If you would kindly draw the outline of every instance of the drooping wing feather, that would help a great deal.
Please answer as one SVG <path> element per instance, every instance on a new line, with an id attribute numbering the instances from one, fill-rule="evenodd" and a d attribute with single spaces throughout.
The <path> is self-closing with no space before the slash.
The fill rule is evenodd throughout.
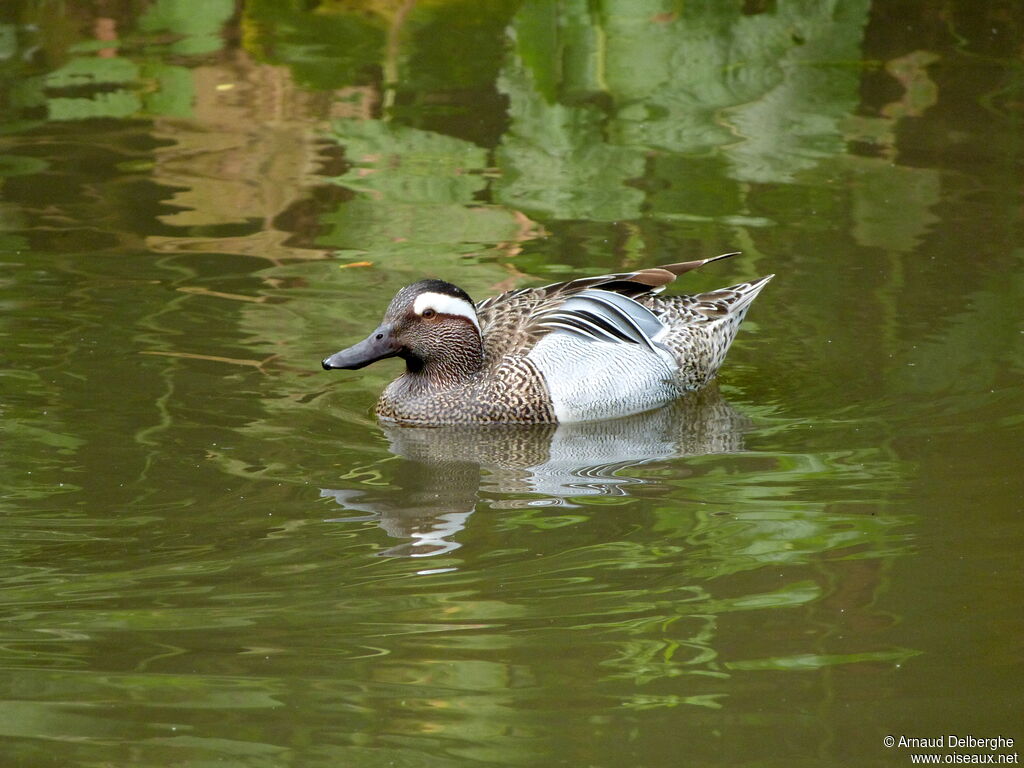
<path id="1" fill-rule="evenodd" d="M 648 309 L 633 299 L 601 289 L 588 289 L 573 295 L 560 304 L 544 311 L 535 316 L 534 322 L 538 327 L 563 330 L 591 340 L 611 340 L 644 345 L 654 351 L 654 339 L 666 329 L 663 323 Z"/>
<path id="2" fill-rule="evenodd" d="M 678 276 L 711 262 L 737 255 L 730 253 L 706 259 L 667 265 L 634 271 L 583 278 L 536 288 L 516 289 L 476 304 L 487 356 L 492 362 L 513 351 L 527 351 L 544 334 L 556 328 L 603 338 L 609 335 L 617 340 L 647 344 L 658 333 L 652 323 L 661 324 L 657 317 L 647 317 L 641 312 L 623 310 L 624 302 L 616 304 L 604 292 L 632 299 L 650 297 L 660 292 Z M 586 297 L 588 304 L 579 306 L 576 313 L 560 310 L 570 298 L 577 297 L 586 292 L 593 292 L 603 297 L 603 301 L 596 301 L 593 295 Z"/>

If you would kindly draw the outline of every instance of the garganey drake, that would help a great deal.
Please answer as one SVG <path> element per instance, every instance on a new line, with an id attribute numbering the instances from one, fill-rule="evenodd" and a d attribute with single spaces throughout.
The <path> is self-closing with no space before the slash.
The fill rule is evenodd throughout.
<path id="1" fill-rule="evenodd" d="M 381 325 L 362 341 L 321 361 L 324 369 L 357 369 L 393 355 L 405 359 L 406 372 L 386 387 L 375 409 L 380 418 L 403 423 L 429 425 L 468 423 L 562 423 L 614 418 L 654 409 L 708 383 L 717 372 L 751 303 L 773 275 L 701 294 L 663 297 L 658 295 L 676 277 L 708 263 L 737 254 L 730 253 L 711 258 L 510 291 L 475 304 L 465 291 L 443 280 L 427 279 L 402 288 L 390 303 Z"/>

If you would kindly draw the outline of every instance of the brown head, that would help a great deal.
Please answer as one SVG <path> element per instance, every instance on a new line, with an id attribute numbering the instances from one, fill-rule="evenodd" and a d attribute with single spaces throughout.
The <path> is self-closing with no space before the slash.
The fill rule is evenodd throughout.
<path id="1" fill-rule="evenodd" d="M 454 383 L 479 371 L 483 362 L 483 344 L 474 303 L 465 291 L 445 281 L 430 279 L 407 286 L 398 292 L 387 309 L 382 324 L 364 340 L 323 360 L 323 369 L 358 369 L 384 358 L 397 356 L 405 359 L 408 373 L 422 375 L 443 383 Z"/>

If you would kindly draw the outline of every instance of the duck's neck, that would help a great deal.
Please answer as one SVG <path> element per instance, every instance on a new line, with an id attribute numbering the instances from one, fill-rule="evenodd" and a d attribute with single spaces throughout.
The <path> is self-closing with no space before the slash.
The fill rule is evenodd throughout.
<path id="1" fill-rule="evenodd" d="M 445 348 L 443 354 L 426 360 L 413 356 L 406 357 L 406 382 L 414 389 L 447 389 L 466 384 L 474 378 L 483 368 L 484 358 L 482 346 L 478 340 L 476 344 L 454 345 Z"/>

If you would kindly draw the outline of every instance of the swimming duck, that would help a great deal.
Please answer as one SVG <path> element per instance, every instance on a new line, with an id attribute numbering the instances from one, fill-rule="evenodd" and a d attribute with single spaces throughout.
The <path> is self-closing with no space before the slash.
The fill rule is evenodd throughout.
<path id="1" fill-rule="evenodd" d="M 654 409 L 706 384 L 717 372 L 751 303 L 773 275 L 701 294 L 663 297 L 658 295 L 676 277 L 711 262 L 736 255 L 731 253 L 706 259 L 568 281 L 542 287 L 513 290 L 475 304 L 463 289 L 438 279 L 425 279 L 401 289 L 390 303 L 381 325 L 362 341 L 321 361 L 324 369 L 358 369 L 382 359 L 397 356 L 406 360 L 406 372 L 386 387 L 375 409 L 380 418 L 403 423 L 429 425 L 468 423 L 562 423 L 614 418 Z"/>

